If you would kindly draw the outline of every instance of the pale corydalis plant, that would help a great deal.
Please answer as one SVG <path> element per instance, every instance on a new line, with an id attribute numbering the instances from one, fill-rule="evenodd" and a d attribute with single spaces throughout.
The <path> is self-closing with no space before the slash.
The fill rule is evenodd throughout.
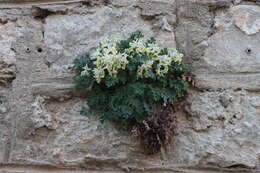
<path id="1" fill-rule="evenodd" d="M 97 83 L 100 83 L 103 78 L 105 77 L 106 73 L 111 76 L 116 77 L 120 69 L 124 70 L 129 62 L 131 55 L 136 54 L 145 54 L 151 57 L 149 60 L 145 61 L 141 64 L 139 66 L 137 70 L 138 77 L 143 78 L 147 78 L 156 76 L 161 77 L 168 73 L 170 67 L 173 62 L 182 63 L 183 54 L 179 53 L 176 49 L 167 49 L 167 54 L 162 54 L 165 48 L 160 48 L 159 45 L 154 42 L 150 42 L 142 38 L 134 40 L 129 44 L 131 46 L 123 53 L 119 52 L 117 47 L 121 40 L 119 36 L 116 36 L 104 39 L 99 43 L 99 44 L 96 50 L 92 53 L 90 58 L 95 66 L 93 69 L 91 69 L 87 65 L 82 69 L 84 69 L 81 73 L 82 76 L 88 76 L 90 71 L 91 70 L 93 73 Z"/>

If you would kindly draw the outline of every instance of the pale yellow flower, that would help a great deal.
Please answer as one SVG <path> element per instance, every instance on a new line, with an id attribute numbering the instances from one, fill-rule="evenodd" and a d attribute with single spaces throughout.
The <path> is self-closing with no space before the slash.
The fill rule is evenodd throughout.
<path id="1" fill-rule="evenodd" d="M 94 61 L 93 63 L 95 64 L 96 68 L 94 68 L 94 76 L 98 84 L 101 80 L 101 79 L 105 77 L 105 71 L 107 71 L 110 76 L 116 76 L 118 72 L 119 69 L 125 69 L 126 65 L 128 64 L 127 55 L 128 54 L 123 54 L 118 52 L 116 47 L 119 40 L 118 37 L 115 37 L 111 39 L 104 39 L 100 42 L 99 47 L 95 50 L 97 51 L 93 53 L 91 57 Z"/>
<path id="2" fill-rule="evenodd" d="M 143 38 L 135 40 L 130 43 L 130 47 L 123 54 L 117 51 L 117 45 L 121 39 L 121 37 L 118 36 L 114 37 L 109 38 L 111 39 L 106 38 L 101 41 L 98 47 L 95 52 L 91 55 L 91 59 L 94 60 L 94 65 L 97 66 L 93 69 L 94 77 L 98 83 L 105 77 L 106 73 L 111 76 L 117 76 L 119 69 L 125 69 L 127 64 L 129 63 L 127 58 L 130 53 L 145 53 L 151 57 L 151 60 L 145 61 L 142 65 L 138 66 L 137 75 L 142 78 L 146 78 L 150 77 L 154 75 L 153 69 L 153 65 L 156 61 L 158 63 L 154 70 L 155 70 L 157 76 L 163 76 L 167 74 L 172 63 L 175 62 L 182 63 L 183 54 L 179 53 L 176 49 L 168 49 L 168 55 L 159 55 L 162 51 L 158 44 L 154 43 L 149 43 Z M 81 75 L 88 75 L 89 70 L 87 66 Z"/>
<path id="3" fill-rule="evenodd" d="M 175 49 L 169 49 L 169 55 L 173 60 L 174 61 L 180 63 L 182 63 L 183 54 L 179 52 Z"/>
<path id="4" fill-rule="evenodd" d="M 149 60 L 145 62 L 140 66 L 139 65 L 138 69 L 137 73 L 139 77 L 143 78 L 143 77 L 147 78 L 152 76 L 153 74 L 152 70 L 154 61 L 153 60 Z"/>
<path id="5" fill-rule="evenodd" d="M 82 73 L 81 71 L 81 76 L 88 76 L 89 75 L 89 71 L 92 70 L 88 67 L 87 63 L 85 67 L 84 66 Z"/>

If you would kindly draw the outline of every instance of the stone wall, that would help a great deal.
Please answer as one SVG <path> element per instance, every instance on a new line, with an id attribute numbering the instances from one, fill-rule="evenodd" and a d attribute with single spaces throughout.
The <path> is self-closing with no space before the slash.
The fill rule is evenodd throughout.
<path id="1" fill-rule="evenodd" d="M 50 172 L 85 172 L 94 173 L 107 171 L 112 173 L 129 171 L 134 172 L 155 172 L 159 173 L 174 172 L 194 173 L 237 172 L 260 172 L 260 0 L 62 0 L 0 0 L 0 173 L 33 172 L 41 173 Z M 137 139 L 116 131 L 111 124 L 102 125 L 96 117 L 84 117 L 79 114 L 80 107 L 84 104 L 84 98 L 73 89 L 72 79 L 73 75 L 70 66 L 73 59 L 96 46 L 98 40 L 112 34 L 118 33 L 126 35 L 136 30 L 142 30 L 146 36 L 154 36 L 162 46 L 176 48 L 184 52 L 186 62 L 194 64 L 196 71 L 194 72 L 196 85 L 189 89 L 189 96 L 183 109 L 178 112 L 178 133 L 165 155 L 160 154 L 149 156 L 142 153 Z"/>

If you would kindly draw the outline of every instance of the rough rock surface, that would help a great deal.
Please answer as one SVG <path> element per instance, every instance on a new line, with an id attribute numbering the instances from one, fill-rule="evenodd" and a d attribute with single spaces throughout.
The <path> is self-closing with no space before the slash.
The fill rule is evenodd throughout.
<path id="1" fill-rule="evenodd" d="M 253 167 L 257 164 L 258 158 L 257 154 L 260 146 L 259 143 L 260 139 L 259 132 L 260 117 L 258 116 L 260 112 L 254 104 L 255 96 L 252 98 L 251 94 L 244 91 L 239 91 L 235 92 L 227 90 L 226 91 L 218 92 L 214 91 L 210 92 L 197 93 L 190 97 L 191 105 L 186 107 L 186 110 L 189 114 L 188 119 L 192 120 L 192 129 L 199 133 L 191 133 L 184 137 L 180 137 L 181 144 L 190 139 L 194 140 L 194 143 L 190 146 L 181 145 L 177 153 L 182 154 L 183 160 L 187 154 L 187 159 L 191 159 L 198 162 L 197 164 L 212 164 L 224 167 L 231 167 L 237 165 L 243 165 L 247 167 Z M 188 148 L 194 152 L 187 152 Z M 189 134 L 190 129 L 186 130 Z"/>
<path id="2" fill-rule="evenodd" d="M 79 172 L 101 172 L 105 170 L 113 172 L 135 171 L 146 172 L 185 172 L 189 173 L 228 172 L 259 172 L 260 168 L 260 18 L 260 7 L 257 1 L 229 0 L 74 0 L 22 0 L 0 0 L 0 172 L 75 172 L 74 168 Z M 167 151 L 166 155 L 159 154 L 151 156 L 144 155 L 140 148 L 137 139 L 115 130 L 112 124 L 101 124 L 96 117 L 84 117 L 79 114 L 80 107 L 84 104 L 84 94 L 75 91 L 72 83 L 73 73 L 70 68 L 73 59 L 85 52 L 90 51 L 97 45 L 99 39 L 114 34 L 128 34 L 136 30 L 142 30 L 147 37 L 152 36 L 156 38 L 162 46 L 177 48 L 185 53 L 185 61 L 195 66 L 195 86 L 189 90 L 189 95 L 183 108 L 178 114 L 178 134 Z"/>
<path id="3" fill-rule="evenodd" d="M 238 27 L 244 32 L 249 35 L 252 35 L 258 33 L 260 30 L 260 15 L 259 10 L 260 12 L 260 7 L 255 5 L 240 5 L 236 7 L 234 7 L 233 12 L 236 26 Z"/>

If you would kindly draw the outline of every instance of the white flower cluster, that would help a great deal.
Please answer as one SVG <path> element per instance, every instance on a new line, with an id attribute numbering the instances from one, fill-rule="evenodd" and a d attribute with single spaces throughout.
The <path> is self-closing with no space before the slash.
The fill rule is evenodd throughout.
<path id="1" fill-rule="evenodd" d="M 169 68 L 169 67 L 172 63 L 173 62 L 182 63 L 182 60 L 183 54 L 179 53 L 176 49 L 168 49 L 168 55 L 165 55 L 159 56 L 155 59 L 160 62 L 158 64 L 156 70 L 156 72 L 158 76 L 162 76 L 166 74 L 168 72 Z"/>
<path id="2" fill-rule="evenodd" d="M 161 51 L 162 53 L 162 48 L 160 48 L 158 44 L 154 43 L 147 43 L 147 41 L 143 39 L 138 39 L 131 43 L 130 44 L 131 47 L 126 51 L 130 53 L 132 52 L 143 53 L 145 53 L 152 57 L 151 58 L 151 59 L 143 63 L 138 69 L 138 73 L 139 77 L 143 78 L 143 77 L 147 78 L 153 76 L 153 71 L 152 73 L 153 66 L 157 61 L 158 63 L 155 70 L 156 71 L 156 75 L 161 76 L 163 76 L 168 73 L 169 67 L 172 63 L 172 62 L 176 62 L 181 63 L 182 61 L 183 54 L 179 53 L 176 49 L 168 49 L 168 54 L 166 55 L 160 55 Z"/>
<path id="3" fill-rule="evenodd" d="M 142 53 L 153 54 L 155 55 L 160 53 L 161 52 L 161 48 L 156 44 L 155 43 L 151 43 L 147 44 L 147 41 L 143 38 L 139 39 L 138 39 L 130 43 L 130 48 L 127 50 L 128 52 L 135 51 L 138 53 Z"/>
<path id="4" fill-rule="evenodd" d="M 95 52 L 91 56 L 91 58 L 94 62 L 95 68 L 91 69 L 86 65 L 83 70 L 81 74 L 82 76 L 89 75 L 89 71 L 93 70 L 94 77 L 99 84 L 102 78 L 104 78 L 107 71 L 110 76 L 116 76 L 119 69 L 124 69 L 129 62 L 127 58 L 132 53 L 144 53 L 150 56 L 151 58 L 150 60 L 146 61 L 138 67 L 137 73 L 140 78 L 146 78 L 154 76 L 153 67 L 157 76 L 163 76 L 167 73 L 172 62 L 176 62 L 181 63 L 183 55 L 174 49 L 168 49 L 168 55 L 161 55 L 162 49 L 155 43 L 148 43 L 145 39 L 141 38 L 134 41 L 130 43 L 130 48 L 124 51 L 126 53 L 121 53 L 117 51 L 117 45 L 121 39 L 119 37 L 115 37 L 111 39 L 105 39 L 99 43 L 99 45 Z"/>
<path id="5" fill-rule="evenodd" d="M 123 53 L 123 54 L 118 52 L 116 48 L 119 40 L 119 38 L 115 37 L 111 39 L 105 39 L 100 42 L 98 47 L 95 52 L 91 55 L 91 59 L 94 60 L 94 65 L 97 66 L 93 69 L 94 77 L 99 84 L 101 81 L 101 79 L 105 77 L 105 70 L 106 72 L 106 69 L 110 76 L 116 76 L 118 72 L 119 69 L 125 69 L 126 65 L 128 64 L 127 55 L 128 54 Z M 81 74 L 82 75 L 88 75 L 88 71 L 91 70 L 86 66 Z"/>

